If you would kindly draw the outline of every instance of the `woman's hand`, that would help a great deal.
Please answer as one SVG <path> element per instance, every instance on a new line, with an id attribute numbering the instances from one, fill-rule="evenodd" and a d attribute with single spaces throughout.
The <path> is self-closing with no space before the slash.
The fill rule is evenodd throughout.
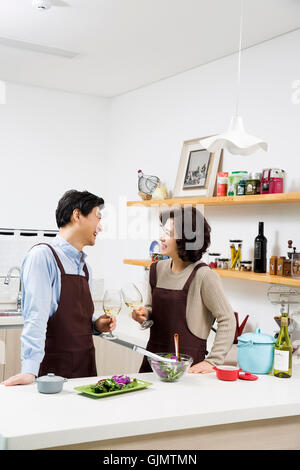
<path id="1" fill-rule="evenodd" d="M 148 313 L 147 309 L 143 307 L 139 307 L 139 309 L 135 310 L 132 311 L 132 318 L 139 323 L 141 323 L 146 320 L 148 319 Z"/>
<path id="2" fill-rule="evenodd" d="M 213 365 L 206 361 L 203 361 L 196 364 L 189 369 L 188 373 L 203 373 L 203 374 L 207 373 L 214 372 Z"/>
<path id="3" fill-rule="evenodd" d="M 102 333 L 105 332 L 112 332 L 116 327 L 116 318 L 114 317 L 109 317 L 108 315 L 104 314 L 105 315 L 101 315 L 94 323 L 94 326 L 96 330 Z"/>

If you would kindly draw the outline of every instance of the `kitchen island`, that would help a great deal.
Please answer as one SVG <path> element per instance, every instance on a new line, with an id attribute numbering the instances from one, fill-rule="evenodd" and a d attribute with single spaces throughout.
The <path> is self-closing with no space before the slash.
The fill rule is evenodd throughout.
<path id="1" fill-rule="evenodd" d="M 106 398 L 91 399 L 74 390 L 75 386 L 95 383 L 99 378 L 88 378 L 72 379 L 65 383 L 63 391 L 59 394 L 49 395 L 39 394 L 36 384 L 24 386 L 6 387 L 0 384 L 0 449 L 45 449 L 50 448 L 73 449 L 152 449 L 180 450 L 186 449 L 300 449 L 300 366 L 294 368 L 292 379 L 279 379 L 269 375 L 260 375 L 258 380 L 249 382 L 242 380 L 231 382 L 224 382 L 217 379 L 215 373 L 202 375 L 187 374 L 179 383 L 166 383 L 158 381 L 153 374 L 134 374 L 130 375 L 153 383 L 147 389 Z"/>

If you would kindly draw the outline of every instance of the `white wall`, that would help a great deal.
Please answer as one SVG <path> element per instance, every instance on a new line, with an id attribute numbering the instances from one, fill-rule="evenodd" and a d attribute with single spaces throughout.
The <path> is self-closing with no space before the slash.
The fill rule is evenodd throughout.
<path id="1" fill-rule="evenodd" d="M 6 104 L 0 106 L 1 176 L 0 192 L 1 210 L 0 227 L 47 229 L 56 229 L 55 210 L 59 198 L 68 189 L 88 189 L 93 192 L 101 192 L 105 176 L 106 154 L 105 139 L 107 134 L 106 123 L 107 100 L 95 97 L 7 83 L 7 93 Z"/>
<path id="2" fill-rule="evenodd" d="M 0 227 L 42 229 L 57 229 L 55 218 L 55 210 L 59 199 L 67 189 L 87 190 L 102 196 L 106 182 L 107 168 L 106 142 L 107 132 L 107 110 L 108 100 L 97 97 L 63 92 L 42 88 L 6 83 L 6 104 L 0 105 L 1 176 L 0 191 Z M 97 247 L 95 247 L 91 261 L 95 277 L 99 278 Z M 10 256 L 7 252 L 7 242 L 12 248 L 14 240 L 5 240 L 0 247 L 1 260 Z M 16 263 L 16 259 L 11 259 L 11 265 Z M 28 249 L 27 244 L 24 253 Z"/>
<path id="3" fill-rule="evenodd" d="M 113 99 L 110 104 L 109 133 L 109 163 L 108 174 L 113 177 L 105 187 L 106 199 L 117 204 L 119 195 L 125 195 L 130 200 L 137 200 L 137 171 L 140 167 L 145 173 L 159 176 L 172 191 L 175 180 L 183 141 L 220 132 L 227 127 L 235 106 L 237 54 L 228 57 Z M 270 145 L 270 152 L 260 151 L 248 157 L 234 156 L 225 152 L 223 167 L 224 171 L 241 170 L 260 170 L 265 167 L 279 167 L 287 170 L 286 191 L 300 191 L 299 127 L 300 121 L 300 104 L 292 104 L 292 83 L 300 77 L 299 47 L 300 43 L 300 30 L 244 51 L 242 57 L 240 112 L 248 132 L 266 139 Z M 299 204 L 286 206 L 259 206 L 219 208 L 206 208 L 205 214 L 212 227 L 212 240 L 211 251 L 220 251 L 229 257 L 228 241 L 232 236 L 244 239 L 243 259 L 251 259 L 253 254 L 253 242 L 260 220 L 265 221 L 265 232 L 268 239 L 268 255 L 286 255 L 287 239 L 293 239 L 300 252 L 300 237 Z M 272 316 L 280 310 L 268 303 L 267 294 L 268 285 L 243 281 L 223 280 L 225 289 L 235 311 L 239 312 L 241 319 L 249 313 L 251 329 L 259 326 L 265 331 L 273 332 L 276 326 Z M 144 278 L 144 269 L 122 265 L 122 258 L 143 258 L 148 256 L 149 242 L 144 240 L 99 240 L 101 259 L 106 281 L 120 286 L 125 282 Z M 129 218 L 135 209 L 128 208 Z"/>

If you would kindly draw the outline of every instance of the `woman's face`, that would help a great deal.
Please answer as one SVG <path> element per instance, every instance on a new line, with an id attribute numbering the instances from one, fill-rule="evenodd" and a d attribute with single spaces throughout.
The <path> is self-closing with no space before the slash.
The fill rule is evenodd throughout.
<path id="1" fill-rule="evenodd" d="M 176 241 L 174 233 L 174 219 L 170 218 L 166 221 L 166 222 L 164 226 L 162 226 L 162 233 L 160 237 L 161 245 L 161 254 L 165 256 L 170 256 L 168 257 L 174 258 L 178 257 L 178 254 Z"/>

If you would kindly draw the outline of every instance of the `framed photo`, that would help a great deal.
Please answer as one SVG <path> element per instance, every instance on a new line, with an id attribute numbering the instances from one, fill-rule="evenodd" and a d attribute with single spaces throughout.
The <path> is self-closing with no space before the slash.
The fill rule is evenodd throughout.
<path id="1" fill-rule="evenodd" d="M 223 150 L 212 154 L 201 146 L 201 139 L 207 138 L 204 137 L 196 139 L 190 140 L 184 142 L 180 159 L 176 180 L 173 193 L 173 197 L 209 197 L 213 196 L 220 160 Z"/>

